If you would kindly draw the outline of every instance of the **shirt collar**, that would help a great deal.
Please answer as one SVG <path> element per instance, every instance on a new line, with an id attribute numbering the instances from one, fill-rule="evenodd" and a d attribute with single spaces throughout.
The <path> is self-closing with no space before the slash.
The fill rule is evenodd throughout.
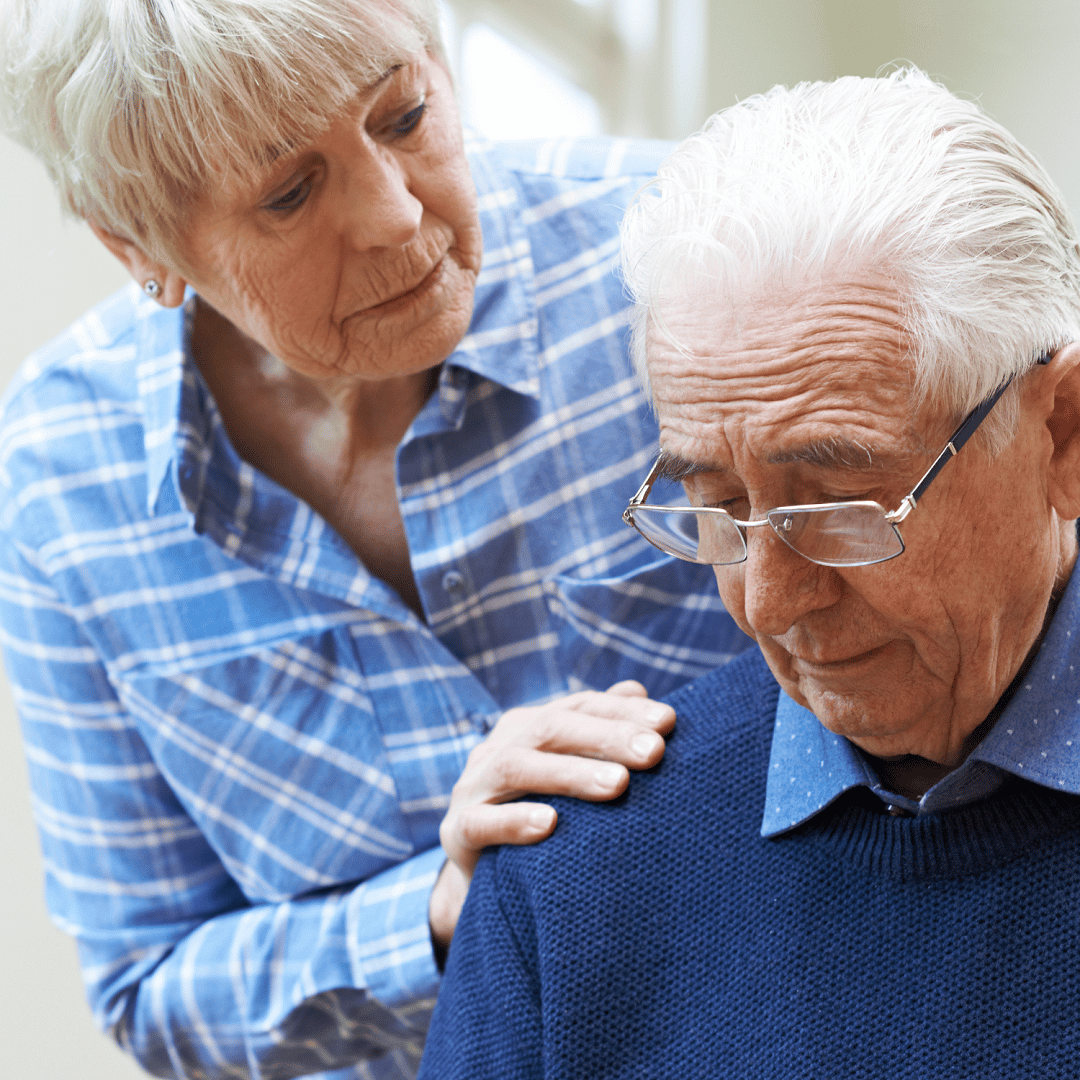
<path id="1" fill-rule="evenodd" d="M 846 739 L 827 730 L 808 709 L 796 703 L 781 689 L 777 705 L 767 778 L 765 804 L 761 830 L 762 836 L 774 836 L 797 826 L 827 806 L 846 790 L 862 785 L 871 786 L 873 773 Z"/>
<path id="2" fill-rule="evenodd" d="M 484 246 L 482 265 L 476 286 L 472 319 L 468 332 L 445 363 L 439 385 L 439 408 L 446 422 L 460 425 L 468 380 L 462 376 L 467 371 L 526 396 L 537 398 L 540 393 L 537 308 L 534 265 L 521 200 L 520 184 L 515 175 L 499 164 L 489 144 L 470 134 L 466 147 L 476 193 Z"/>
<path id="3" fill-rule="evenodd" d="M 188 330 L 194 310 L 195 294 L 189 290 L 181 309 L 166 309 L 147 297 L 133 284 L 130 288 L 135 306 L 136 332 L 136 377 L 143 414 L 144 444 L 147 467 L 147 511 L 152 516 L 160 508 L 165 480 L 177 459 L 177 436 L 181 427 L 182 387 L 185 379 L 195 382 L 194 366 L 187 363 Z"/>
<path id="4" fill-rule="evenodd" d="M 1038 653 L 1027 675 L 999 719 L 971 756 L 1046 787 L 1080 795 L 1080 576 L 1075 567 Z"/>
<path id="5" fill-rule="evenodd" d="M 924 811 L 938 810 L 990 794 L 1003 774 L 1011 774 L 1056 790 L 1080 795 L 1080 577 L 1075 568 L 1029 672 L 986 737 L 964 763 L 927 792 L 916 806 Z M 855 745 L 825 729 L 810 711 L 796 703 L 781 690 L 777 706 L 768 772 L 761 835 L 770 838 L 801 825 L 852 787 L 864 786 L 885 797 L 887 793 Z"/>

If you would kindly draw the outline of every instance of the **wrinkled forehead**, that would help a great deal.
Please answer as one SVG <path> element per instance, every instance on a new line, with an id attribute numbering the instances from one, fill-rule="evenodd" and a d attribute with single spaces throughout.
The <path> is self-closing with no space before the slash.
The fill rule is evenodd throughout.
<path id="1" fill-rule="evenodd" d="M 900 297 L 889 281 L 869 275 L 836 277 L 786 288 L 765 288 L 724 296 L 707 281 L 690 281 L 659 304 L 646 332 L 647 365 L 665 451 L 692 462 L 714 454 L 718 462 L 730 460 L 739 447 L 770 463 L 807 457 L 845 464 L 873 458 L 885 460 L 922 449 L 926 429 L 939 426 L 914 406 L 913 367 L 909 359 Z"/>

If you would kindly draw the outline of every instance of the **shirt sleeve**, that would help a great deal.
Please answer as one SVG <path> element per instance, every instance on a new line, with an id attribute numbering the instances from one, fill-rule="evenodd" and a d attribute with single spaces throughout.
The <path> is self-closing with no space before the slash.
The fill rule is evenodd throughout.
<path id="1" fill-rule="evenodd" d="M 435 847 L 368 879 L 277 903 L 251 904 L 157 767 L 72 611 L 11 535 L 0 535 L 0 621 L 6 666 L 22 721 L 35 810 L 44 856 L 47 902 L 55 922 L 77 940 L 86 988 L 97 1022 L 155 1075 L 180 1077 L 245 1076 L 284 1078 L 330 1070 L 377 1057 L 388 1067 L 379 1075 L 412 1075 L 438 980 L 426 916 L 430 891 L 445 856 Z"/>
<path id="2" fill-rule="evenodd" d="M 519 880 L 500 878 L 498 849 L 484 853 L 475 872 L 451 945 L 446 972 L 432 1019 L 418 1080 L 540 1080 L 544 1074 L 541 1001 L 539 986 L 540 969 L 532 905 L 526 889 Z"/>

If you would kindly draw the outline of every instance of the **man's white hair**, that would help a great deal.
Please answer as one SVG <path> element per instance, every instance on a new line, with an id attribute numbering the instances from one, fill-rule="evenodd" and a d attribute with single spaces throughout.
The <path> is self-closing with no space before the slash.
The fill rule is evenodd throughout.
<path id="1" fill-rule="evenodd" d="M 622 272 L 634 302 L 631 354 L 646 384 L 645 332 L 650 321 L 664 333 L 663 300 L 695 279 L 715 282 L 718 300 L 764 296 L 837 274 L 883 274 L 899 291 L 909 356 L 914 366 L 916 406 L 927 403 L 960 416 L 1045 352 L 1080 338 L 1080 250 L 1074 225 L 1056 187 L 1032 155 L 973 102 L 960 100 L 919 70 L 906 68 L 877 79 L 851 78 L 776 88 L 716 114 L 669 157 L 626 215 L 622 229 Z M 1000 449 L 1016 421 L 1014 395 L 1008 393 L 985 424 L 989 448 Z"/>
<path id="2" fill-rule="evenodd" d="M 275 155 L 323 131 L 337 110 L 394 65 L 421 50 L 440 51 L 436 0 L 0 0 L 0 127 L 42 159 L 67 209 L 139 244 L 158 257 L 174 254 L 186 211 L 215 181 L 265 168 Z"/>

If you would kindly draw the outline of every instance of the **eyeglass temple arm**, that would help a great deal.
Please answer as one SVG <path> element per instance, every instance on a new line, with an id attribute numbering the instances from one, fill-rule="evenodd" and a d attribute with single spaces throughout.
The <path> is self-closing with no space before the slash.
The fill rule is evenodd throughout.
<path id="1" fill-rule="evenodd" d="M 623 512 L 622 519 L 626 525 L 633 527 L 633 511 L 643 503 L 652 487 L 661 464 L 661 458 L 658 457 L 649 472 L 644 481 Z"/>
<path id="2" fill-rule="evenodd" d="M 953 434 L 946 446 L 914 489 L 903 501 L 894 520 L 901 521 L 911 511 L 941 470 L 963 447 L 993 408 L 1012 382 L 1015 376 L 1011 376 L 1001 387 L 969 413 Z M 1047 365 L 1052 358 L 1052 353 L 1048 352 L 1036 361 L 1036 365 Z"/>

